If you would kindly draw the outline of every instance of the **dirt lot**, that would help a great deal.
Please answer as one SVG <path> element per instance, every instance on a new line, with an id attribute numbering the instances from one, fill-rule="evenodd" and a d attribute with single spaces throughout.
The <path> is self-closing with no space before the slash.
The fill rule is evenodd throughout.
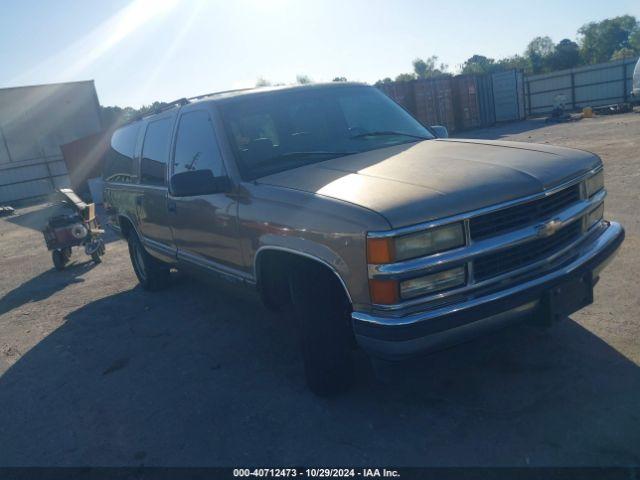
<path id="1" fill-rule="evenodd" d="M 358 360 L 359 382 L 348 395 L 324 401 L 306 391 L 293 327 L 253 302 L 176 274 L 172 288 L 160 294 L 145 293 L 137 286 L 124 243 L 110 236 L 104 263 L 94 267 L 81 252 L 75 255 L 76 264 L 63 273 L 54 271 L 40 234 L 30 227 L 39 208 L 23 209 L 18 216 L 0 221 L 0 465 L 302 465 L 352 464 L 419 465 L 640 465 L 640 291 L 638 284 L 640 265 L 640 114 L 628 114 L 552 126 L 534 120 L 476 132 L 472 136 L 568 145 L 590 150 L 602 156 L 606 170 L 608 217 L 622 222 L 627 230 L 626 242 L 596 288 L 596 303 L 545 333 L 525 325 L 411 362 L 396 371 L 396 378 L 387 384 L 376 381 L 364 356 Z"/>

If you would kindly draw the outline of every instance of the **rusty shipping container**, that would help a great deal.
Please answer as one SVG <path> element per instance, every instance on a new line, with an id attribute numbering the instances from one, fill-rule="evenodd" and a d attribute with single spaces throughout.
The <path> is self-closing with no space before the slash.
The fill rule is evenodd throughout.
<path id="1" fill-rule="evenodd" d="M 456 125 L 459 130 L 467 130 L 481 127 L 477 84 L 475 76 L 469 75 L 456 76 L 453 80 L 453 90 L 455 110 L 455 117 Z"/>
<path id="2" fill-rule="evenodd" d="M 453 97 L 453 90 L 452 77 L 446 76 L 429 79 L 422 79 L 413 81 L 415 102 L 415 115 L 417 119 L 425 125 L 443 125 L 451 132 L 456 131 Z"/>
<path id="3" fill-rule="evenodd" d="M 410 82 L 396 82 L 383 84 L 379 87 L 385 94 L 415 115 L 415 99 L 414 95 L 413 82 L 409 81 Z"/>
<path id="4" fill-rule="evenodd" d="M 495 124 L 495 111 L 492 88 L 491 75 L 461 75 L 453 78 L 453 101 L 455 109 L 455 113 L 456 125 L 458 130 L 465 130 L 488 127 Z"/>
<path id="5" fill-rule="evenodd" d="M 72 189 L 78 193 L 85 193 L 89 191 L 87 180 L 102 176 L 102 162 L 110 146 L 110 142 L 111 136 L 115 128 L 111 128 L 79 139 L 69 143 L 60 146 L 67 169 Z"/>

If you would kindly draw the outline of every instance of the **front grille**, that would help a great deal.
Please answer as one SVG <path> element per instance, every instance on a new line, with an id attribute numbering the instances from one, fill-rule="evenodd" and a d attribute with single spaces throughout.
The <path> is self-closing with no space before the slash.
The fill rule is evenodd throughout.
<path id="1" fill-rule="evenodd" d="M 573 242 L 581 234 L 581 221 L 578 220 L 560 230 L 551 236 L 530 241 L 506 250 L 503 250 L 478 257 L 474 261 L 474 275 L 476 283 L 517 269 L 545 258 Z"/>
<path id="2" fill-rule="evenodd" d="M 580 199 L 580 184 L 576 184 L 546 197 L 472 218 L 469 222 L 470 230 L 470 235 L 473 240 L 478 240 L 500 234 L 532 223 L 550 218 L 553 214 L 566 208 Z"/>

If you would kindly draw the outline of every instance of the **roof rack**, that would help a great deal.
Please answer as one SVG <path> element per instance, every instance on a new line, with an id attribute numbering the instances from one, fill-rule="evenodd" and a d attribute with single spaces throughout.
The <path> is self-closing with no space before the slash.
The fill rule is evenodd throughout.
<path id="1" fill-rule="evenodd" d="M 160 107 L 155 107 L 152 111 L 142 114 L 140 114 L 130 119 L 127 123 L 131 123 L 135 121 L 140 120 L 148 116 L 157 114 L 175 107 L 178 106 L 182 106 L 188 104 L 189 100 L 186 98 L 182 98 L 169 102 Z"/>
<path id="2" fill-rule="evenodd" d="M 183 97 L 183 98 L 178 99 L 168 103 L 162 107 L 154 109 L 154 113 L 159 113 L 174 107 L 175 106 L 181 106 L 185 105 L 189 103 L 188 99 Z"/>
<path id="3" fill-rule="evenodd" d="M 238 92 L 252 90 L 256 87 L 246 87 L 248 88 L 230 89 L 231 90 L 218 91 L 200 95 L 192 97 L 190 97 L 185 100 L 190 101 L 199 100 L 210 96 L 228 93 Z"/>
<path id="4" fill-rule="evenodd" d="M 181 98 L 165 104 L 161 107 L 155 107 L 152 111 L 142 114 L 137 115 L 121 125 L 120 127 L 147 117 L 151 115 L 154 115 L 178 106 L 183 106 L 192 102 L 198 100 L 215 95 L 243 91 L 252 90 L 256 87 L 251 87 L 247 88 L 233 89 L 209 93 L 187 98 Z"/>

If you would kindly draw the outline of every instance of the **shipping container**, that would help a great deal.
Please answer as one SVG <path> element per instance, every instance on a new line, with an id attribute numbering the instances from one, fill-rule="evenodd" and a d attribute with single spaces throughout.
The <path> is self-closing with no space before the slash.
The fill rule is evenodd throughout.
<path id="1" fill-rule="evenodd" d="M 495 124 L 495 109 L 492 84 L 492 80 L 490 75 L 461 75 L 453 78 L 453 100 L 456 119 L 456 126 L 458 130 L 467 130 L 477 128 L 484 128 L 489 127 Z"/>
<path id="2" fill-rule="evenodd" d="M 471 75 L 462 75 L 453 78 L 453 98 L 456 126 L 458 130 L 467 130 L 481 127 L 479 106 L 478 89 L 476 77 Z"/>
<path id="3" fill-rule="evenodd" d="M 60 146 L 66 164 L 72 189 L 78 193 L 85 193 L 89 191 L 89 187 L 88 180 L 102 175 L 102 162 L 109 148 L 111 136 L 114 129 L 108 129 Z"/>
<path id="4" fill-rule="evenodd" d="M 444 125 L 451 133 L 456 130 L 453 98 L 452 77 L 448 76 L 442 76 L 431 79 L 421 79 L 413 82 L 415 103 L 415 115 L 417 119 L 425 125 Z"/>
<path id="5" fill-rule="evenodd" d="M 398 82 L 381 84 L 380 89 L 395 101 L 401 105 L 410 112 L 415 113 L 415 101 L 413 85 L 413 81 L 408 81 L 404 82 Z"/>
<path id="6" fill-rule="evenodd" d="M 524 86 L 523 73 L 519 70 L 513 69 L 506 71 L 492 74 L 492 84 L 494 99 L 495 113 L 496 121 L 510 121 L 525 119 L 524 98 Z"/>
<path id="7" fill-rule="evenodd" d="M 476 81 L 478 96 L 477 94 L 478 99 L 480 119 L 480 123 L 482 128 L 493 126 L 496 122 L 495 105 L 493 91 L 493 85 L 491 75 L 487 74 L 475 76 Z"/>

